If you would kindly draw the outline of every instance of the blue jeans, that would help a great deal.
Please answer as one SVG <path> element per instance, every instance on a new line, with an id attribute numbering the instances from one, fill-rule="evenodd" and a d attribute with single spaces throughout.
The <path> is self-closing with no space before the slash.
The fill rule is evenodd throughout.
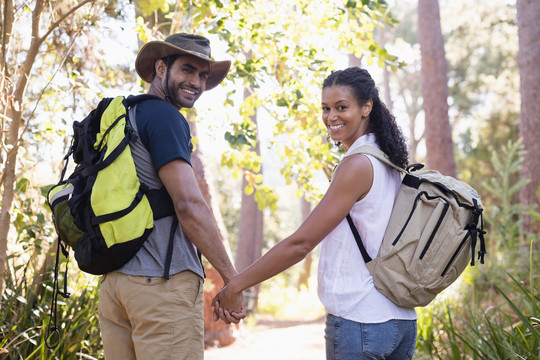
<path id="1" fill-rule="evenodd" d="M 347 360 L 378 359 L 399 360 L 412 359 L 414 354 L 416 342 L 417 331 L 416 320 L 392 320 L 382 323 L 359 323 L 329 314 L 327 314 L 326 321 L 325 335 L 326 343 L 326 360 Z"/>

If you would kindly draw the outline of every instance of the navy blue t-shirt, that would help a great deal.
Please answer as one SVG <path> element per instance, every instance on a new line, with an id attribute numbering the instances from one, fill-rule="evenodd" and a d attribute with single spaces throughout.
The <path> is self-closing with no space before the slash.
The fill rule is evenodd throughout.
<path id="1" fill-rule="evenodd" d="M 188 122 L 179 111 L 168 102 L 155 99 L 144 101 L 137 106 L 136 111 L 136 121 L 138 130 L 141 140 L 151 155 L 155 170 L 158 172 L 159 168 L 171 160 L 182 159 L 191 165 L 191 155 L 192 149 L 191 136 Z"/>
<path id="2" fill-rule="evenodd" d="M 152 189 L 158 189 L 163 186 L 157 173 L 160 167 L 172 160 L 181 159 L 192 165 L 190 161 L 192 148 L 189 125 L 180 112 L 166 101 L 157 100 L 146 100 L 138 104 L 135 109 L 135 117 L 131 114 L 131 119 L 135 118 L 135 127 L 139 136 L 137 140 L 130 144 L 132 155 L 136 165 L 137 173 L 142 182 Z M 129 275 L 159 277 L 164 276 L 165 266 L 173 215 L 154 220 L 154 228 L 135 256 L 118 271 Z M 196 248 L 183 231 L 182 226 L 176 226 L 170 269 L 171 275 L 188 270 L 204 278 L 204 272 Z"/>

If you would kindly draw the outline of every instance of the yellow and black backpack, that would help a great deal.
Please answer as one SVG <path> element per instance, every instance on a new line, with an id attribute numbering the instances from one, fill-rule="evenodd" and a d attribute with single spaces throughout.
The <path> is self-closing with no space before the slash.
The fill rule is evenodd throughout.
<path id="1" fill-rule="evenodd" d="M 126 97 L 103 98 L 95 109 L 90 112 L 81 122 L 75 121 L 73 125 L 73 136 L 70 148 L 64 158 L 64 166 L 59 182 L 50 189 L 47 196 L 47 201 L 52 211 L 54 223 L 58 236 L 51 319 L 55 325 L 48 332 L 59 332 L 56 328 L 56 302 L 58 294 L 69 298 L 66 282 L 64 277 L 64 291 L 59 291 L 58 280 L 59 253 L 62 252 L 67 258 L 69 246 L 73 249 L 74 256 L 80 269 L 85 272 L 96 275 L 105 274 L 121 267 L 134 256 L 152 231 L 155 220 L 175 214 L 172 202 L 165 189 L 150 189 L 138 177 L 130 146 L 139 137 L 128 119 L 128 109 L 147 99 L 162 99 L 152 95 L 138 95 Z M 168 278 L 175 229 L 178 223 L 174 215 L 165 268 L 164 278 Z M 76 165 L 72 173 L 64 180 L 70 156 Z"/>

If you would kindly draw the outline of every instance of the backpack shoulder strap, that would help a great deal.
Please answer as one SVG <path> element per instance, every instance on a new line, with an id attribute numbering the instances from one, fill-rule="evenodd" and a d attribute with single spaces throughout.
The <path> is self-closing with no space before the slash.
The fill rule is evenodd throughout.
<path id="1" fill-rule="evenodd" d="M 153 213 L 154 220 L 160 219 L 168 216 L 172 216 L 172 219 L 169 236 L 169 241 L 164 266 L 164 272 L 163 277 L 169 281 L 170 275 L 170 268 L 172 260 L 172 255 L 174 246 L 175 234 L 179 224 L 172 201 L 167 191 L 163 185 L 160 189 L 151 189 L 139 178 L 140 183 L 149 202 Z M 126 124 L 134 130 L 138 137 L 138 132 L 137 125 L 135 120 L 136 112 L 135 106 L 146 100 L 157 100 L 166 101 L 158 96 L 147 94 L 141 94 L 139 95 L 131 95 L 126 98 L 124 104 L 128 110 L 127 111 L 127 120 Z"/>
<path id="2" fill-rule="evenodd" d="M 408 174 L 408 171 L 396 165 L 390 161 L 388 157 L 383 151 L 378 148 L 374 146 L 368 145 L 362 145 L 352 150 L 342 158 L 341 161 L 347 157 L 354 154 L 368 154 L 373 156 L 379 160 L 404 174 Z M 367 252 L 363 243 L 360 235 L 354 224 L 349 212 L 346 218 L 353 234 L 358 247 L 360 251 L 365 263 L 369 263 L 372 259 Z"/>
<path id="3" fill-rule="evenodd" d="M 125 100 L 125 104 L 128 108 L 138 104 L 146 100 L 152 100 L 150 99 L 156 100 L 160 100 L 165 101 L 165 100 L 155 95 L 147 94 L 141 94 L 137 95 L 132 95 L 128 96 Z"/>
<path id="4" fill-rule="evenodd" d="M 387 155 L 383 151 L 376 147 L 371 145 L 362 145 L 354 149 L 343 158 L 342 160 L 351 155 L 356 154 L 368 154 L 373 156 L 384 163 L 405 174 L 409 174 L 407 170 L 400 167 L 391 162 Z"/>

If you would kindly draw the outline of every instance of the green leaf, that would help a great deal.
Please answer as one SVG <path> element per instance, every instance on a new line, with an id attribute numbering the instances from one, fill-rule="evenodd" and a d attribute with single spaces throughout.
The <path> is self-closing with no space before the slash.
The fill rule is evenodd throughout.
<path id="1" fill-rule="evenodd" d="M 277 101 L 277 106 L 284 107 L 288 107 L 288 101 L 283 98 L 279 98 Z"/>
<path id="2" fill-rule="evenodd" d="M 508 297 L 496 284 L 495 286 L 510 306 L 514 312 L 522 321 L 529 329 L 538 341 L 540 341 L 540 333 L 533 325 L 524 315 L 519 309 Z"/>
<path id="3" fill-rule="evenodd" d="M 29 179 L 25 178 L 20 178 L 16 183 L 16 189 L 15 187 L 16 192 L 20 193 L 24 193 L 27 191 L 30 181 L 29 183 Z"/>

